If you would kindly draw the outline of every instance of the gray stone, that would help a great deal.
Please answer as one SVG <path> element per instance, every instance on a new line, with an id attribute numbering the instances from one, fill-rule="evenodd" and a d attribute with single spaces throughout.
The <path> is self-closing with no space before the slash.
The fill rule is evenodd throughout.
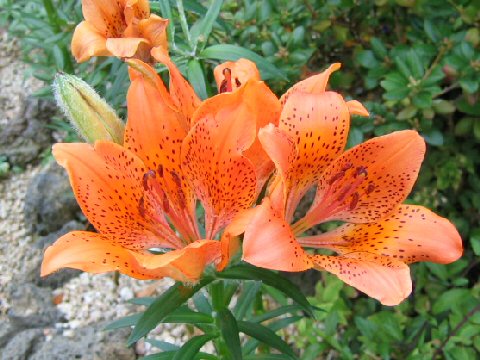
<path id="1" fill-rule="evenodd" d="M 45 249 L 63 235 L 74 230 L 81 230 L 85 228 L 85 225 L 79 222 L 72 220 L 64 225 L 61 229 L 43 237 L 38 238 L 37 242 L 25 252 L 23 259 L 23 271 L 14 275 L 14 282 L 19 283 L 26 282 L 30 282 L 38 286 L 45 287 L 49 287 L 53 289 L 60 287 L 74 277 L 79 275 L 81 271 L 73 269 L 62 269 L 52 274 L 45 277 L 40 277 L 40 270 L 43 259 L 43 254 Z"/>
<path id="2" fill-rule="evenodd" d="M 11 283 L 9 287 L 8 301 L 10 305 L 7 314 L 10 323 L 19 331 L 25 329 L 47 327 L 61 321 L 61 317 L 53 303 L 51 290 L 46 288 L 42 288 L 30 283 L 20 283 L 22 284 Z"/>
<path id="3" fill-rule="evenodd" d="M 36 348 L 44 339 L 43 329 L 29 329 L 19 333 L 13 337 L 2 351 L 2 355 L 1 360 L 25 360 L 30 358 L 31 354 L 35 352 Z"/>
<path id="4" fill-rule="evenodd" d="M 31 97 L 21 99 L 20 112 L 15 116 L 10 119 L 7 123 L 0 127 L 0 154 L 7 157 L 8 162 L 13 165 L 23 166 L 29 163 L 38 162 L 40 154 L 52 144 L 51 130 L 46 127 L 46 126 L 56 111 L 55 106 L 53 102 Z"/>
<path id="5" fill-rule="evenodd" d="M 44 342 L 29 359 L 32 360 L 60 360 L 69 359 L 92 360 L 132 360 L 137 358 L 134 349 L 126 347 L 126 341 L 129 335 L 130 331 L 126 329 L 107 332 L 103 330 L 104 324 L 99 324 L 87 327 L 76 330 L 72 337 L 67 337 L 56 335 L 49 341 Z"/>
<path id="6" fill-rule="evenodd" d="M 81 216 L 81 212 L 71 189 L 68 177 L 64 169 L 52 161 L 43 171 L 33 178 L 28 187 L 25 205 L 25 222 L 30 227 L 29 231 L 33 234 L 44 236 L 61 229 L 63 225 L 72 220 L 78 220 Z"/>

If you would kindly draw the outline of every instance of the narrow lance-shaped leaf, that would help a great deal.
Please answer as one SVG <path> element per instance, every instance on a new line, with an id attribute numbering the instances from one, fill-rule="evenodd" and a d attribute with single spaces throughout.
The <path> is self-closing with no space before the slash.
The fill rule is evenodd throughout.
<path id="1" fill-rule="evenodd" d="M 196 336 L 192 338 L 187 342 L 177 351 L 172 359 L 175 360 L 180 360 L 193 359 L 195 355 L 199 352 L 200 348 L 205 344 L 216 337 L 216 335 L 207 334 L 207 335 Z"/>
<path id="2" fill-rule="evenodd" d="M 180 283 L 178 283 L 171 287 L 156 300 L 144 313 L 136 325 L 130 337 L 127 342 L 129 346 L 136 342 L 154 328 L 168 315 L 184 303 L 203 287 L 213 281 L 213 278 L 209 277 L 205 277 L 198 285 L 191 287 L 185 286 Z"/>
<path id="3" fill-rule="evenodd" d="M 280 351 L 285 354 L 289 355 L 293 359 L 297 359 L 295 354 L 288 344 L 277 335 L 270 329 L 264 326 L 257 323 L 242 321 L 237 321 L 239 330 L 247 335 L 252 337 Z"/>
<path id="4" fill-rule="evenodd" d="M 228 279 L 235 279 L 254 280 L 261 281 L 265 284 L 273 287 L 279 290 L 299 304 L 309 315 L 313 317 L 312 307 L 299 288 L 290 281 L 275 272 L 245 264 L 241 264 L 229 268 L 224 271 L 217 274 L 218 277 Z"/>
<path id="5" fill-rule="evenodd" d="M 239 335 L 239 331 L 236 320 L 232 313 L 226 308 L 218 313 L 217 320 L 218 325 L 222 334 L 224 340 L 230 352 L 231 356 L 233 360 L 242 360 L 242 351 L 240 343 Z"/>

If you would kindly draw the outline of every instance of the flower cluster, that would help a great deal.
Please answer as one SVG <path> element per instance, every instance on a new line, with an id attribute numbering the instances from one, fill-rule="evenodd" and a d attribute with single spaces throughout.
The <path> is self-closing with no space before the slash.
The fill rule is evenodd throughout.
<path id="1" fill-rule="evenodd" d="M 408 264 L 419 261 L 450 263 L 462 255 L 462 244 L 459 234 L 449 221 L 420 206 L 402 204 L 412 189 L 425 154 L 425 142 L 416 131 L 400 131 L 372 139 L 345 151 L 352 115 L 368 116 L 367 110 L 357 101 L 345 101 L 340 94 L 327 90 L 328 77 L 341 66 L 335 63 L 325 71 L 293 85 L 279 100 L 261 79 L 255 64 L 245 59 L 219 65 L 214 71 L 219 94 L 204 101 L 200 100 L 168 55 L 165 30 L 167 21 L 149 13 L 148 1 L 82 1 L 85 20 L 76 28 L 72 49 L 77 59 L 83 61 L 94 55 L 112 55 L 124 58 L 129 66 L 131 84 L 127 96 L 128 117 L 122 141 L 99 140 L 94 143 L 65 143 L 53 145 L 55 159 L 68 171 L 75 195 L 85 215 L 98 232 L 75 231 L 63 236 L 46 250 L 41 275 L 47 275 L 65 266 L 95 273 L 117 270 L 138 279 L 170 278 L 189 283 L 199 280 L 206 266 L 213 263 L 219 271 L 227 266 L 233 254 L 242 249 L 243 260 L 256 266 L 283 271 L 326 270 L 386 305 L 398 304 L 410 294 L 412 286 Z M 312 236 L 302 235 L 313 226 L 333 220 L 346 223 L 331 231 Z M 311 188 L 316 188 L 316 194 L 309 210 L 296 220 L 300 202 Z M 152 66 L 153 62 L 164 64 L 169 69 L 170 79 L 168 89 Z M 331 255 L 319 254 L 316 249 L 327 249 Z"/>

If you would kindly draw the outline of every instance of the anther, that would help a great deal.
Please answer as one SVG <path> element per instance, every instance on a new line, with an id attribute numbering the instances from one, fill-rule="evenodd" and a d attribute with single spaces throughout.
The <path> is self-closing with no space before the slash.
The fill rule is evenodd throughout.
<path id="1" fill-rule="evenodd" d="M 366 168 L 362 166 L 358 167 L 357 167 L 356 171 L 355 176 L 363 175 L 368 176 L 368 173 Z"/>
<path id="2" fill-rule="evenodd" d="M 151 176 L 151 178 L 155 178 L 156 174 L 154 170 L 150 170 L 144 174 L 143 179 L 143 186 L 145 191 L 147 191 L 149 188 L 148 184 L 148 180 Z"/>
<path id="3" fill-rule="evenodd" d="M 352 196 L 352 199 L 350 203 L 349 208 L 351 210 L 355 209 L 356 205 L 357 206 L 359 199 L 359 195 L 356 191 Z"/>
<path id="4" fill-rule="evenodd" d="M 332 177 L 328 182 L 329 185 L 331 185 L 335 182 L 344 177 L 345 173 L 345 171 L 341 170 L 343 171 L 341 171 L 333 176 Z"/>
<path id="5" fill-rule="evenodd" d="M 349 162 L 345 164 L 341 170 L 344 172 L 348 170 L 353 167 L 353 164 L 350 162 Z"/>
<path id="6" fill-rule="evenodd" d="M 139 201 L 138 208 L 139 212 L 142 218 L 143 217 L 144 219 L 145 215 L 145 210 L 144 197 L 142 196 Z"/>

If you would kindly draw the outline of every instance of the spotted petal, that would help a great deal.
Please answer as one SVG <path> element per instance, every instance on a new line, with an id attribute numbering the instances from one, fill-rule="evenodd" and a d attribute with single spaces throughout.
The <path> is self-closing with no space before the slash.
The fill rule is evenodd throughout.
<path id="1" fill-rule="evenodd" d="M 256 266 L 275 270 L 288 271 L 303 271 L 311 268 L 313 264 L 309 256 L 301 247 L 296 240 L 293 233 L 281 214 L 276 211 L 270 202 L 269 198 L 265 198 L 262 204 L 257 206 L 254 214 L 247 227 L 244 235 L 243 248 L 243 260 Z"/>
<path id="2" fill-rule="evenodd" d="M 304 246 L 318 248 L 329 248 L 341 254 L 347 254 L 351 252 L 367 252 L 392 258 L 407 263 L 422 261 L 428 261 L 445 264 L 450 263 L 461 257 L 462 253 L 462 243 L 460 235 L 452 223 L 421 206 L 409 205 L 401 205 L 390 215 L 386 218 L 377 222 L 362 224 L 346 224 L 332 231 L 316 236 L 299 238 L 299 242 Z"/>
<path id="3" fill-rule="evenodd" d="M 155 221 L 145 215 L 144 201 L 149 198 L 149 192 L 143 188 L 143 177 L 146 169 L 142 161 L 131 152 L 117 144 L 108 142 L 97 142 L 95 147 L 83 143 L 57 144 L 53 146 L 53 153 L 58 163 L 64 167 L 68 172 L 73 190 L 77 200 L 84 214 L 97 230 L 105 235 L 114 236 L 117 243 L 122 246 L 130 249 L 143 250 L 153 247 L 165 247 L 174 248 L 179 246 L 179 240 L 170 228 L 160 208 L 150 209 L 155 215 Z"/>
<path id="4" fill-rule="evenodd" d="M 128 62 L 140 71 L 131 69 L 132 81 L 127 95 L 128 117 L 125 133 L 125 146 L 141 158 L 149 170 L 153 171 L 151 180 L 155 180 L 163 190 L 169 202 L 168 214 L 180 232 L 187 238 L 196 238 L 195 205 L 192 191 L 185 180 L 181 167 L 181 150 L 182 142 L 187 134 L 182 124 L 182 116 L 176 109 L 160 78 L 156 74 L 153 68 L 138 60 Z"/>
<path id="5" fill-rule="evenodd" d="M 313 94 L 294 92 L 289 97 L 283 108 L 278 128 L 286 134 L 292 140 L 296 148 L 296 157 L 289 161 L 288 169 L 282 170 L 285 175 L 285 186 L 287 195 L 286 212 L 287 219 L 291 218 L 296 207 L 308 189 L 317 182 L 326 166 L 336 158 L 344 149 L 347 139 L 350 123 L 350 115 L 346 103 L 339 94 L 332 92 L 325 92 L 318 94 Z M 270 141 L 276 142 L 275 138 Z"/>
<path id="6" fill-rule="evenodd" d="M 315 224 L 329 220 L 340 220 L 356 223 L 363 223 L 376 221 L 390 214 L 409 194 L 416 180 L 425 152 L 425 143 L 423 139 L 416 131 L 408 130 L 393 133 L 372 139 L 349 150 L 341 156 L 326 169 L 318 183 L 318 190 L 313 204 L 305 218 L 301 220 L 307 228 Z"/>
<path id="7" fill-rule="evenodd" d="M 121 246 L 110 237 L 95 233 L 82 231 L 74 231 L 63 236 L 46 249 L 40 275 L 45 276 L 61 268 L 67 267 L 81 270 L 92 273 L 102 273 L 116 270 L 126 275 L 139 279 L 157 279 L 165 277 L 170 277 L 176 280 L 186 282 L 194 282 L 198 280 L 206 265 L 218 259 L 220 254 L 220 243 L 216 241 L 197 241 L 182 249 L 171 251 L 162 255 L 144 254 L 129 250 Z"/>
<path id="8" fill-rule="evenodd" d="M 220 94 L 206 101 L 195 114 L 195 125 L 189 133 L 182 146 L 182 169 L 188 181 L 206 210 L 206 219 L 207 237 L 212 238 L 215 233 L 233 219 L 236 213 L 250 206 L 255 199 L 257 186 L 256 180 L 255 167 L 249 159 L 241 154 L 254 143 L 256 133 L 255 114 L 248 105 L 245 97 L 250 91 L 250 82 L 246 86 L 233 93 Z"/>
<path id="9" fill-rule="evenodd" d="M 412 292 L 412 285 L 409 268 L 406 264 L 391 258 L 364 252 L 358 252 L 356 253 L 349 253 L 342 256 L 336 256 L 316 255 L 311 257 L 316 269 L 328 271 L 338 276 L 341 280 L 363 292 L 369 296 L 378 300 L 383 304 L 391 306 L 398 304 L 406 298 Z"/>

